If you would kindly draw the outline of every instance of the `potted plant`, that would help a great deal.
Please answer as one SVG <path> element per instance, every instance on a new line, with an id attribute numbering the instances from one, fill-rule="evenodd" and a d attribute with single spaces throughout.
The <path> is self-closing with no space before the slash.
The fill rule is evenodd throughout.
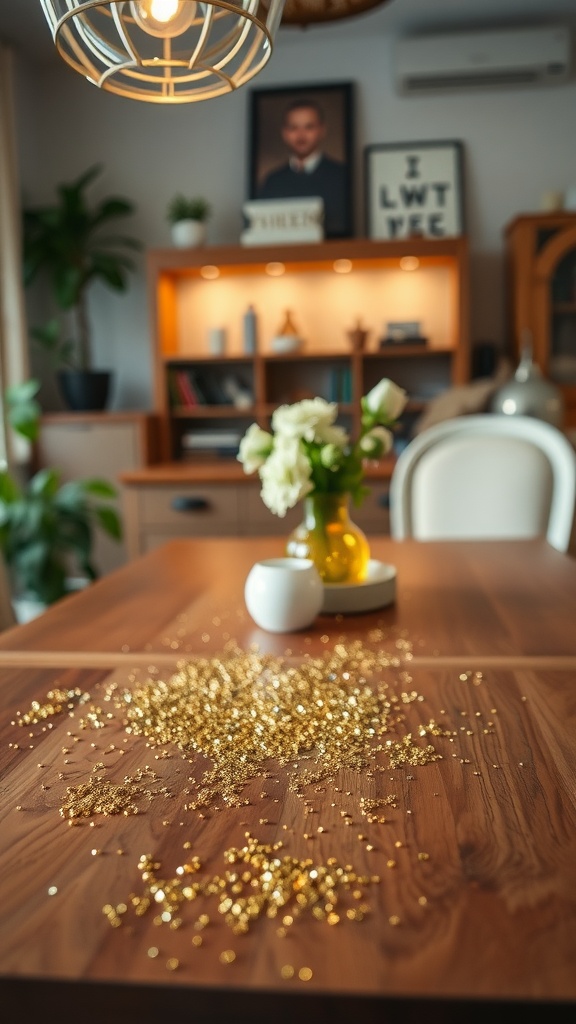
<path id="1" fill-rule="evenodd" d="M 203 197 L 187 198 L 181 194 L 177 194 L 170 202 L 167 211 L 167 217 L 170 224 L 173 243 L 179 247 L 192 247 L 205 243 L 205 224 L 211 214 L 211 206 Z"/>
<path id="2" fill-rule="evenodd" d="M 133 213 L 133 205 L 125 198 L 111 196 L 94 205 L 89 204 L 86 191 L 103 169 L 96 164 L 72 183 L 60 185 L 57 190 L 58 199 L 54 205 L 23 209 L 24 282 L 27 286 L 42 276 L 49 283 L 57 314 L 44 325 L 33 329 L 32 335 L 51 355 L 59 370 L 58 380 L 64 399 L 69 408 L 88 410 L 105 408 L 108 397 L 111 372 L 93 370 L 88 297 L 92 285 L 98 280 L 119 293 L 127 290 L 130 272 L 136 268 L 129 252 L 142 248 L 138 241 L 128 236 L 106 233 L 107 227 Z"/>
<path id="3" fill-rule="evenodd" d="M 93 538 L 98 527 L 118 541 L 122 536 L 122 523 L 113 502 L 117 497 L 117 489 L 107 481 L 97 478 L 77 480 L 62 484 L 57 469 L 43 468 L 27 479 L 24 471 L 17 473 L 5 468 L 0 471 L 0 547 L 9 575 L 17 617 L 23 621 L 32 614 L 19 612 L 19 601 L 33 607 L 32 615 L 75 589 L 72 578 L 80 576 L 83 582 L 96 580 L 98 572 L 92 560 Z M 15 432 L 33 443 L 39 435 L 41 409 L 35 398 L 40 386 L 38 380 L 29 380 L 6 390 L 5 398 L 8 422 Z"/>

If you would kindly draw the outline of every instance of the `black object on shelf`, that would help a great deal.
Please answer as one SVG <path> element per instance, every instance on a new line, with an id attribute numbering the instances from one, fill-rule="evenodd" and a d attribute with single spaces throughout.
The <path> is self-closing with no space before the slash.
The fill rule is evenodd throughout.
<path id="1" fill-rule="evenodd" d="M 425 346 L 429 343 L 426 337 L 419 335 L 405 335 L 401 337 L 397 336 L 388 336 L 380 340 L 380 348 L 399 347 L 403 347 L 415 345 Z"/>

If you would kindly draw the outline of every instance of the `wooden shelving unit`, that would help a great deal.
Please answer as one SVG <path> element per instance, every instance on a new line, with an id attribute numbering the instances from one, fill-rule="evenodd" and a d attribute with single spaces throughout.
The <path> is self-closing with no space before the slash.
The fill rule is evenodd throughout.
<path id="1" fill-rule="evenodd" d="M 174 461 L 183 457 L 183 436 L 208 430 L 243 433 L 253 420 L 266 427 L 277 405 L 316 395 L 338 402 L 341 421 L 354 432 L 359 428 L 360 397 L 386 375 L 408 390 L 411 399 L 407 415 L 415 416 L 431 398 L 451 386 L 465 382 L 469 376 L 468 255 L 467 239 L 413 239 L 390 242 L 355 239 L 315 244 L 266 247 L 216 247 L 155 250 L 148 252 L 148 279 L 153 335 L 155 409 L 160 421 L 161 460 Z M 175 384 L 178 373 L 198 377 L 217 394 L 232 377 L 252 399 L 244 408 L 224 400 L 197 397 L 194 406 L 180 399 Z M 388 322 L 418 321 L 428 344 L 379 346 Z M 296 352 L 281 354 L 273 352 L 272 340 L 287 310 L 292 314 L 304 342 Z M 249 304 L 256 306 L 260 340 L 255 355 L 245 355 L 242 345 L 242 316 Z M 208 332 L 215 327 L 225 328 L 228 341 L 225 356 L 210 356 L 208 349 Z M 369 334 L 364 351 L 353 351 L 347 335 L 359 320 Z"/>

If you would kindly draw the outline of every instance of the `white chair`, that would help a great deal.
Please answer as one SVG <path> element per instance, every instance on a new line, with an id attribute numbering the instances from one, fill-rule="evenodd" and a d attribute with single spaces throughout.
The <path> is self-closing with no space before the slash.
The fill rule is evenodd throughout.
<path id="1" fill-rule="evenodd" d="M 458 417 L 433 426 L 416 436 L 401 453 L 394 468 L 390 488 L 390 525 L 392 538 L 412 537 L 422 540 L 445 539 L 525 538 L 544 535 L 552 546 L 563 552 L 568 551 L 573 523 L 576 492 L 576 453 L 565 435 L 555 427 L 534 417 L 497 414 L 481 414 Z"/>

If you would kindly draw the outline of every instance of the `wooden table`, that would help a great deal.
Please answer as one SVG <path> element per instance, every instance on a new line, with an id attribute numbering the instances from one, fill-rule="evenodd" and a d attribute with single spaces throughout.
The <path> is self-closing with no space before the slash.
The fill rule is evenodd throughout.
<path id="1" fill-rule="evenodd" d="M 60 1022 L 259 1021 L 291 1022 L 304 1013 L 319 1021 L 453 1021 L 508 1020 L 512 1009 L 555 1022 L 576 1020 L 576 563 L 539 541 L 425 543 L 372 539 L 372 554 L 398 567 L 396 604 L 361 616 L 322 616 L 303 634 L 268 634 L 253 625 L 243 604 L 243 582 L 255 559 L 280 553 L 279 539 L 174 541 L 55 606 L 37 621 L 0 633 L 0 1004 L 5 1024 L 35 1021 L 49 1009 Z M 329 752 L 264 760 L 247 778 L 236 807 L 229 788 L 241 775 L 246 729 L 268 756 L 277 720 L 290 689 L 290 668 L 310 687 L 289 712 L 319 722 L 310 732 Z M 225 729 L 214 792 L 201 799 L 202 774 L 213 762 L 183 745 L 127 730 L 128 696 L 162 692 L 170 696 L 162 715 L 171 728 L 180 721 L 199 746 Z M 209 664 L 213 673 L 226 672 L 238 681 L 237 700 L 190 688 L 190 714 L 170 717 L 183 691 L 174 684 L 176 666 Z M 68 822 L 65 815 L 95 783 L 136 804 L 139 814 L 95 812 Z M 303 900 L 266 915 L 264 847 L 279 843 L 270 875 L 279 893 L 285 856 L 292 858 L 291 894 Z M 163 895 L 143 905 L 149 883 L 138 862 L 149 854 Z M 333 702 L 334 726 L 306 701 L 323 689 Z M 50 690 L 76 691 L 61 713 L 48 714 Z M 244 935 L 231 930 L 230 921 L 248 921 L 242 910 L 245 894 L 254 914 Z M 362 715 L 378 699 L 374 741 Z M 176 899 L 184 884 L 197 888 L 196 899 Z M 269 676 L 249 674 L 259 658 L 269 666 Z M 157 921 L 172 898 L 171 920 Z"/>

